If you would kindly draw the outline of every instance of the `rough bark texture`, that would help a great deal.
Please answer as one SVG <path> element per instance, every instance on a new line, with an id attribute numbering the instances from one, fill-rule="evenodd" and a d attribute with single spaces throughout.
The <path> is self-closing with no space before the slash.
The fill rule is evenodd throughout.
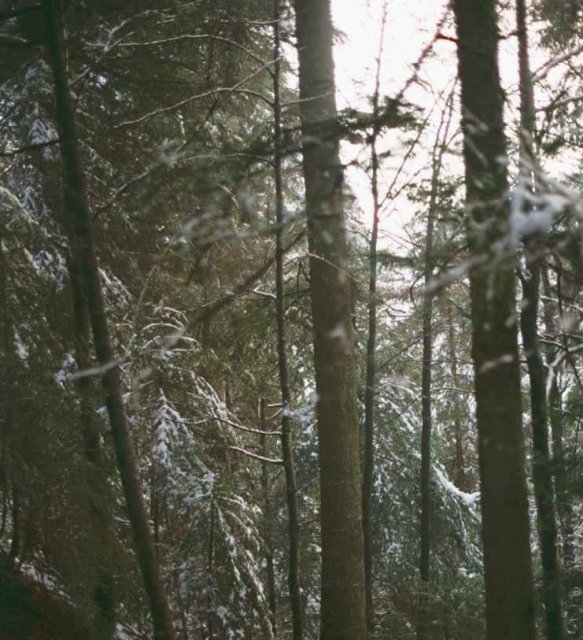
<path id="1" fill-rule="evenodd" d="M 342 196 L 342 170 L 339 159 L 338 142 L 333 133 L 336 114 L 332 52 L 332 25 L 328 0 L 296 0 L 296 30 L 298 42 L 304 174 L 309 232 L 311 296 L 312 303 L 320 465 L 322 557 L 321 636 L 323 640 L 363 640 L 366 635 L 361 488 L 353 334 L 351 318 L 349 276 L 347 272 L 347 247 Z"/>
<path id="2" fill-rule="evenodd" d="M 487 636 L 489 640 L 533 640 L 535 636 L 532 569 L 529 543 L 529 523 L 521 413 L 520 376 L 518 357 L 515 303 L 514 261 L 510 255 L 501 255 L 497 242 L 506 236 L 508 211 L 506 206 L 507 174 L 503 160 L 506 156 L 502 111 L 503 103 L 498 72 L 496 3 L 492 0 L 454 0 L 458 45 L 459 73 L 461 81 L 468 218 L 468 239 L 472 256 L 479 264 L 470 274 L 472 333 L 472 353 L 475 375 L 486 598 Z"/>
<path id="3" fill-rule="evenodd" d="M 285 318 L 284 284 L 284 263 L 285 249 L 284 242 L 285 224 L 282 170 L 282 156 L 281 141 L 282 135 L 280 85 L 280 60 L 281 53 L 280 30 L 280 0 L 274 0 L 274 56 L 275 62 L 273 72 L 274 136 L 274 171 L 276 218 L 276 311 L 278 366 L 282 406 L 281 431 L 282 456 L 286 482 L 286 499 L 288 511 L 288 550 L 289 554 L 288 585 L 292 616 L 292 640 L 301 640 L 303 633 L 303 618 L 301 592 L 300 552 L 299 541 L 299 515 L 290 408 L 291 397 L 288 370 Z"/>
<path id="4" fill-rule="evenodd" d="M 548 436 L 548 410 L 546 394 L 546 374 L 539 343 L 538 328 L 538 318 L 540 291 L 540 275 L 544 246 L 535 235 L 525 238 L 525 258 L 527 270 L 523 278 L 523 296 L 521 315 L 521 330 L 529 377 L 533 452 L 532 466 L 543 575 L 543 600 L 545 611 L 546 632 L 548 640 L 560 640 L 564 637 L 560 584 L 560 568 L 557 550 L 557 532 L 554 493 Z M 521 134 L 520 153 L 520 188 L 534 190 L 536 165 L 532 143 L 535 125 L 535 110 L 529 60 L 528 37 L 525 0 L 516 0 L 516 19 L 519 49 L 520 111 Z"/>
<path id="5" fill-rule="evenodd" d="M 132 447 L 127 418 L 123 402 L 121 381 L 119 369 L 116 365 L 105 310 L 97 259 L 93 242 L 90 213 L 87 199 L 84 172 L 80 155 L 73 107 L 67 79 L 58 0 L 44 0 L 48 42 L 55 86 L 56 111 L 64 176 L 66 229 L 68 233 L 72 256 L 85 293 L 97 359 L 105 371 L 102 379 L 119 471 L 121 478 L 138 558 L 150 606 L 155 640 L 173 640 L 174 636 L 168 604 L 160 576 Z"/>

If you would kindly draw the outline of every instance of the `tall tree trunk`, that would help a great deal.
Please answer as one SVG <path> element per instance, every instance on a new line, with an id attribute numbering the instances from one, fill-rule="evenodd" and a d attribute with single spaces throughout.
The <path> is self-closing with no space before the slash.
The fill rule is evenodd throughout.
<path id="1" fill-rule="evenodd" d="M 359 444 L 353 335 L 347 258 L 348 252 L 343 210 L 342 171 L 336 134 L 336 112 L 332 43 L 333 31 L 328 0 L 295 0 L 300 87 L 300 111 L 303 139 L 303 158 L 310 255 L 310 287 L 312 304 L 320 466 L 322 558 L 321 616 L 321 639 L 326 640 L 361 640 L 366 638 L 361 482 L 359 464 Z"/>
<path id="2" fill-rule="evenodd" d="M 285 318 L 284 244 L 285 218 L 282 170 L 282 131 L 280 86 L 281 74 L 280 61 L 281 53 L 280 30 L 280 0 L 273 0 L 274 68 L 273 67 L 274 155 L 273 164 L 274 170 L 276 221 L 276 313 L 278 368 L 282 406 L 281 433 L 282 456 L 286 482 L 286 497 L 288 512 L 288 543 L 289 547 L 288 584 L 292 616 L 293 640 L 301 640 L 303 633 L 303 614 L 302 609 L 299 534 L 299 515 L 290 408 L 291 398 L 288 369 Z"/>
<path id="3" fill-rule="evenodd" d="M 48 42 L 55 86 L 56 110 L 64 175 L 66 228 L 71 246 L 72 257 L 80 276 L 87 302 L 97 360 L 104 369 L 103 384 L 118 466 L 124 491 L 138 559 L 151 611 L 155 640 L 173 640 L 174 636 L 169 609 L 156 558 L 137 468 L 134 457 L 128 423 L 122 396 L 121 380 L 119 368 L 116 364 L 107 321 L 96 254 L 92 236 L 91 219 L 87 198 L 84 172 L 80 155 L 74 110 L 68 84 L 65 65 L 59 0 L 45 0 L 45 10 Z"/>
<path id="4" fill-rule="evenodd" d="M 214 576 L 215 541 L 215 532 L 216 510 L 214 494 L 211 496 L 210 515 L 209 540 L 208 555 L 208 569 L 209 581 L 213 580 Z M 209 587 L 208 592 L 207 621 L 207 640 L 214 640 L 214 624 L 215 610 L 213 589 Z"/>
<path id="5" fill-rule="evenodd" d="M 375 459 L 374 454 L 374 428 L 376 364 L 375 360 L 377 323 L 377 268 L 378 258 L 377 254 L 378 232 L 381 207 L 379 192 L 379 159 L 377 145 L 381 128 L 378 120 L 380 96 L 380 79 L 387 9 L 385 1 L 383 8 L 373 101 L 373 126 L 370 140 L 371 152 L 371 185 L 373 212 L 372 228 L 369 249 L 368 327 L 364 411 L 364 451 L 362 492 L 365 586 L 365 596 L 367 627 L 369 635 L 374 630 L 373 569 L 372 506 L 373 500 Z"/>
<path id="6" fill-rule="evenodd" d="M 432 406 L 431 393 L 433 357 L 433 294 L 430 289 L 434 268 L 434 233 L 439 195 L 440 178 L 443 155 L 447 144 L 453 103 L 452 93 L 437 133 L 432 152 L 431 185 L 426 230 L 424 261 L 424 288 L 422 304 L 422 402 L 421 465 L 420 484 L 421 496 L 420 539 L 420 578 L 421 582 L 420 609 L 417 631 L 417 638 L 422 640 L 427 636 L 429 623 L 428 614 L 430 575 L 431 530 L 430 524 L 431 508 L 431 448 L 432 426 Z"/>
<path id="7" fill-rule="evenodd" d="M 535 640 L 535 625 L 532 568 L 529 541 L 528 507 L 521 414 L 521 398 L 515 303 L 514 259 L 512 255 L 501 256 L 496 249 L 506 237 L 508 224 L 507 196 L 506 143 L 503 128 L 503 106 L 498 69 L 496 4 L 494 0 L 454 0 L 462 100 L 469 246 L 474 265 L 470 273 L 472 331 L 472 353 L 475 376 L 486 596 L 487 636 L 489 640 Z"/>
<path id="8" fill-rule="evenodd" d="M 261 481 L 263 496 L 264 518 L 264 538 L 266 549 L 266 563 L 268 599 L 272 627 L 274 636 L 277 637 L 277 629 L 276 625 L 277 615 L 277 608 L 274 561 L 273 550 L 274 517 L 272 499 L 272 495 L 270 489 L 269 464 L 266 460 L 269 456 L 269 452 L 267 446 L 267 438 L 264 432 L 260 437 L 260 441 L 261 455 L 265 458 L 262 462 L 262 474 Z M 265 412 L 265 400 L 262 398 L 259 405 L 259 422 L 261 431 L 265 432 L 267 428 Z"/>
<path id="9" fill-rule="evenodd" d="M 457 487 L 464 491 L 468 490 L 467 478 L 465 466 L 465 452 L 463 431 L 459 413 L 459 403 L 455 400 L 453 409 L 454 413 L 452 419 L 454 431 L 454 444 L 453 479 Z M 453 316 L 453 305 L 451 299 L 447 299 L 448 346 L 448 354 L 451 377 L 454 390 L 454 394 L 458 394 L 459 384 L 457 346 Z"/>
<path id="10" fill-rule="evenodd" d="M 14 329 L 10 313 L 8 286 L 8 268 L 5 251 L 3 230 L 0 229 L 0 401 L 0 445 L 2 449 L 2 460 L 4 467 L 1 471 L 5 476 L 5 492 L 10 491 L 10 498 L 4 497 L 11 503 L 11 541 L 8 555 L 11 562 L 15 562 L 21 552 L 22 540 L 22 514 L 20 492 L 15 465 L 14 444 L 14 382 L 15 376 Z"/>
<path id="11" fill-rule="evenodd" d="M 88 497 L 92 531 L 98 556 L 97 561 L 99 565 L 97 582 L 94 595 L 96 605 L 97 617 L 94 631 L 96 638 L 106 640 L 112 637 L 115 631 L 116 605 L 115 601 L 112 556 L 114 541 L 112 515 L 108 509 L 109 483 L 103 461 L 99 429 L 92 400 L 92 385 L 90 377 L 82 377 L 77 380 L 77 387 L 80 403 L 80 420 L 83 437 L 84 451 L 88 464 Z M 91 346 L 91 327 L 84 287 L 78 265 L 69 258 L 68 267 L 70 275 L 73 312 L 75 323 L 75 351 L 78 370 L 88 369 L 91 364 L 90 352 Z"/>
<path id="12" fill-rule="evenodd" d="M 548 411 L 546 393 L 546 375 L 538 338 L 538 320 L 540 280 L 543 246 L 535 235 L 525 238 L 525 255 L 527 271 L 523 278 L 523 301 L 521 307 L 521 329 L 530 383 L 530 395 L 533 449 L 532 467 L 543 573 L 543 600 L 545 611 L 546 633 L 549 640 L 561 640 L 564 636 L 560 587 L 560 569 L 557 551 L 557 533 L 553 484 L 548 437 Z M 519 50 L 520 108 L 520 147 L 519 188 L 530 190 L 534 189 L 535 158 L 532 143 L 535 125 L 534 100 L 529 60 L 526 0 L 516 0 L 516 16 Z"/>
<path id="13" fill-rule="evenodd" d="M 556 499 L 556 509 L 559 519 L 562 548 L 562 567 L 567 575 L 573 568 L 575 560 L 573 541 L 574 531 L 574 514 L 567 486 L 567 473 L 564 449 L 564 419 L 562 403 L 562 395 L 559 387 L 557 366 L 553 364 L 559 351 L 548 342 L 545 351 L 547 370 L 547 378 L 545 382 L 545 387 L 548 391 L 548 409 L 552 441 L 552 470 L 554 475 Z M 542 264 L 541 271 L 544 296 L 543 303 L 543 316 L 545 327 L 545 331 L 549 339 L 557 334 L 551 299 L 552 291 L 546 264 Z M 574 618 L 573 605 L 571 601 L 569 588 L 566 587 L 564 595 L 567 610 L 567 620 Z"/>
<path id="14" fill-rule="evenodd" d="M 422 365 L 421 402 L 422 406 L 421 461 L 420 487 L 421 493 L 420 544 L 420 576 L 421 584 L 419 622 L 417 628 L 417 639 L 422 640 L 427 637 L 430 571 L 431 529 L 430 523 L 431 509 L 431 451 L 432 417 L 431 387 L 432 375 L 433 335 L 433 296 L 428 289 L 433 273 L 433 244 L 435 212 L 439 179 L 439 164 L 442 158 L 437 158 L 434 150 L 430 201 L 427 218 L 424 264 L 424 290 L 422 304 Z"/>

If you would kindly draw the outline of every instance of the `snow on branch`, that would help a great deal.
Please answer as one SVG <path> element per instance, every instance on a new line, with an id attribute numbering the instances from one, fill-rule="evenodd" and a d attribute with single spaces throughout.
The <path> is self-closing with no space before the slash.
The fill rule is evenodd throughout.
<path id="1" fill-rule="evenodd" d="M 259 461 L 268 463 L 272 464 L 283 465 L 283 460 L 281 459 L 271 458 L 259 455 L 249 451 L 243 448 L 234 446 L 228 446 L 229 449 L 243 454 Z"/>

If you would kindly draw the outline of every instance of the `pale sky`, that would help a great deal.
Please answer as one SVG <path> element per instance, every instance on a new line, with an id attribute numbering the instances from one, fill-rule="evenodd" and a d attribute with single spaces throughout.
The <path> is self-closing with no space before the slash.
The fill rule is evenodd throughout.
<path id="1" fill-rule="evenodd" d="M 336 44 L 334 52 L 338 103 L 339 107 L 371 108 L 367 100 L 374 90 L 384 0 L 331 0 L 335 27 L 344 34 L 342 41 Z M 412 66 L 417 60 L 426 46 L 433 40 L 436 28 L 443 13 L 443 2 L 423 2 L 407 0 L 388 0 L 384 42 L 381 63 L 381 95 L 397 95 L 413 74 Z M 408 99 L 425 108 L 431 108 L 435 102 L 434 96 L 447 87 L 455 75 L 455 48 L 451 43 L 439 42 L 434 46 L 437 55 L 427 60 L 420 73 L 420 79 L 428 83 L 424 86 L 414 84 L 406 94 Z M 396 248 L 408 249 L 402 226 L 411 218 L 412 210 L 406 199 L 402 197 L 389 203 L 381 219 L 382 232 L 390 235 Z M 365 223 L 370 225 L 372 218 L 372 207 L 369 182 L 363 171 L 351 166 L 347 171 L 347 178 L 355 193 L 363 212 Z M 400 164 L 404 152 L 395 134 L 388 134 L 386 141 L 387 147 L 395 148 L 395 157 L 386 160 L 381 178 L 381 189 L 391 181 Z M 342 153 L 345 164 L 357 160 L 366 162 L 368 150 L 344 143 Z M 412 160 L 403 174 L 403 181 L 420 169 L 428 157 L 421 153 L 418 158 Z"/>
<path id="2" fill-rule="evenodd" d="M 412 75 L 412 66 L 427 45 L 433 41 L 437 27 L 447 4 L 447 0 L 332 0 L 334 26 L 345 36 L 334 48 L 338 107 L 370 108 L 366 98 L 373 94 L 383 7 L 387 2 L 387 14 L 381 71 L 381 94 L 394 95 L 400 91 Z M 438 40 L 432 47 L 432 55 L 427 57 L 419 73 L 420 82 L 411 86 L 405 98 L 429 111 L 440 93 L 446 91 L 454 79 L 457 71 L 456 46 L 452 41 Z M 517 40 L 514 36 L 500 41 L 500 70 L 502 84 L 508 99 L 506 106 L 506 120 L 510 128 L 516 126 L 518 98 Z M 389 203 L 381 222 L 381 229 L 398 243 L 400 238 L 406 241 L 403 235 L 403 226 L 412 216 L 413 206 L 403 197 Z M 372 212 L 369 182 L 362 170 L 350 166 L 347 170 L 347 178 L 357 197 L 366 224 L 371 224 Z M 432 144 L 441 109 L 436 107 L 434 121 L 428 130 L 418 156 L 410 162 L 403 176 L 404 182 L 419 171 L 427 160 L 427 152 Z M 395 150 L 395 157 L 385 161 L 382 183 L 388 184 L 392 179 L 404 153 L 395 134 L 388 134 L 386 146 Z M 341 155 L 345 163 L 367 160 L 368 150 L 344 143 Z M 537 39 L 531 24 L 531 67 L 534 71 L 549 60 L 550 54 L 532 45 Z M 545 165 L 548 172 L 557 177 L 567 171 L 572 159 L 562 157 Z M 502 36 L 515 30 L 514 13 L 512 9 L 501 16 L 499 25 Z M 551 88 L 563 71 L 557 67 L 548 77 Z M 450 18 L 443 29 L 444 34 L 454 37 L 455 33 Z M 549 98 L 539 90 L 534 95 L 539 104 L 545 104 Z M 462 172 L 461 159 L 452 156 L 447 161 Z"/>
<path id="3" fill-rule="evenodd" d="M 338 44 L 335 49 L 336 74 L 340 107 L 354 105 L 355 97 L 369 95 L 373 91 L 376 64 L 375 59 L 378 53 L 383 6 L 386 0 L 332 0 L 333 17 L 335 25 L 346 37 L 344 43 Z M 411 66 L 419 56 L 426 44 L 432 40 L 436 26 L 443 12 L 443 0 L 431 2 L 404 0 L 387 0 L 387 20 L 385 29 L 384 52 L 382 63 L 382 87 L 387 94 L 399 91 L 411 74 Z"/>

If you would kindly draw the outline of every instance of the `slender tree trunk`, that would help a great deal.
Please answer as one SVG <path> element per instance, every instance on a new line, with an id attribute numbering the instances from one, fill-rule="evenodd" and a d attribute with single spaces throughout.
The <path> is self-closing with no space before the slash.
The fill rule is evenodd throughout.
<path id="1" fill-rule="evenodd" d="M 301 640 L 303 633 L 303 615 L 302 608 L 299 535 L 299 515 L 290 408 L 291 397 L 288 370 L 285 318 L 284 244 L 285 220 L 282 172 L 282 133 L 280 83 L 281 78 L 280 59 L 281 54 L 280 31 L 280 0 L 273 0 L 274 65 L 273 72 L 274 138 L 274 158 L 273 162 L 275 189 L 276 221 L 276 314 L 278 363 L 282 408 L 282 423 L 281 436 L 282 456 L 286 482 L 286 497 L 288 512 L 288 536 L 289 552 L 288 583 L 292 617 L 293 640 Z"/>
<path id="2" fill-rule="evenodd" d="M 497 250 L 507 233 L 508 210 L 505 202 L 507 193 L 506 144 L 503 128 L 503 106 L 498 69 L 496 4 L 494 0 L 454 0 L 462 99 L 469 245 L 472 259 L 476 262 L 470 274 L 472 330 L 472 354 L 474 363 L 481 489 L 481 500 L 485 574 L 487 633 L 488 640 L 535 640 L 535 626 L 532 568 L 529 541 L 528 507 L 521 414 L 521 397 L 515 309 L 514 255 L 500 255 Z"/>
<path id="3" fill-rule="evenodd" d="M 208 570 L 209 578 L 211 581 L 214 574 L 215 538 L 215 523 L 216 517 L 215 512 L 216 508 L 213 494 L 211 497 L 209 537 L 208 558 Z M 207 617 L 207 640 L 214 640 L 214 621 L 215 613 L 214 600 L 211 587 L 209 589 Z"/>
<path id="4" fill-rule="evenodd" d="M 298 43 L 303 157 L 310 256 L 310 286 L 312 303 L 320 467 L 322 557 L 321 640 L 363 640 L 366 636 L 361 487 L 353 333 L 351 318 L 349 277 L 347 270 L 348 251 L 343 210 L 342 179 L 338 141 L 335 135 L 336 107 L 332 47 L 332 25 L 328 0 L 296 0 L 296 31 Z"/>
<path id="5" fill-rule="evenodd" d="M 364 556 L 367 627 L 370 633 L 374 626 L 373 575 L 372 522 L 372 508 L 374 484 L 374 416 L 376 365 L 375 361 L 377 320 L 377 302 L 376 298 L 377 282 L 377 250 L 379 215 L 380 211 L 378 187 L 378 155 L 374 141 L 372 147 L 372 184 L 373 206 L 373 223 L 369 251 L 368 332 L 364 407 L 365 411 L 364 420 L 364 452 L 363 475 L 363 520 Z"/>
<path id="6" fill-rule="evenodd" d="M 262 476 L 261 480 L 263 496 L 264 512 L 264 538 L 266 546 L 266 565 L 269 608 L 274 637 L 278 636 L 276 624 L 277 616 L 277 608 L 274 561 L 273 552 L 274 514 L 273 512 L 272 495 L 270 490 L 269 465 L 266 461 L 262 461 Z M 259 418 L 260 430 L 265 432 L 267 427 L 265 413 L 265 400 L 261 398 L 259 408 Z M 267 446 L 267 437 L 263 433 L 260 437 L 261 455 L 265 458 L 269 458 L 269 452 Z"/>
<path id="7" fill-rule="evenodd" d="M 376 351 L 377 315 L 377 269 L 378 257 L 377 253 L 378 233 L 381 206 L 379 194 L 379 159 L 377 145 L 381 129 L 378 120 L 380 96 L 380 79 L 387 10 L 385 1 L 383 8 L 373 101 L 373 127 L 370 140 L 371 150 L 371 186 L 373 210 L 372 228 L 369 249 L 368 327 L 364 411 L 364 447 L 362 503 L 363 507 L 364 564 L 365 576 L 365 594 L 367 629 L 370 635 L 374 629 L 373 562 L 372 509 L 374 485 L 374 428 L 376 369 L 375 355 Z"/>
<path id="8" fill-rule="evenodd" d="M 421 584 L 419 620 L 417 628 L 417 638 L 421 640 L 427 637 L 429 624 L 428 609 L 430 591 L 431 513 L 431 449 L 432 427 L 432 406 L 431 393 L 433 357 L 433 295 L 429 288 L 433 277 L 434 265 L 434 233 L 438 202 L 442 160 L 447 144 L 452 111 L 453 99 L 452 94 L 439 127 L 432 152 L 431 186 L 427 219 L 424 262 L 424 288 L 422 306 L 422 398 L 421 470 L 420 479 L 421 501 L 420 536 L 420 574 Z"/>
<path id="9" fill-rule="evenodd" d="M 461 421 L 459 415 L 459 404 L 456 400 L 453 410 L 454 414 L 452 418 L 454 433 L 454 453 L 453 474 L 454 482 L 458 488 L 465 491 L 468 490 L 467 478 L 465 467 L 465 451 L 463 431 Z M 448 339 L 448 355 L 452 382 L 454 389 L 456 395 L 459 388 L 457 345 L 453 316 L 452 302 L 448 298 L 447 305 Z"/>
<path id="10" fill-rule="evenodd" d="M 6 466 L 2 471 L 6 478 L 6 491 L 10 490 L 11 518 L 11 542 L 8 555 L 13 564 L 21 553 L 22 539 L 22 525 L 20 489 L 18 485 L 14 460 L 14 384 L 15 373 L 14 330 L 13 324 L 10 314 L 8 291 L 8 269 L 5 251 L 3 234 L 0 229 L 0 402 L 0 435 L 3 452 L 3 461 Z"/>
<path id="11" fill-rule="evenodd" d="M 118 466 L 124 491 L 138 559 L 151 611 L 155 640 L 173 640 L 174 636 L 169 609 L 156 558 L 137 468 L 134 457 L 128 423 L 122 396 L 122 388 L 119 368 L 116 364 L 107 321 L 96 255 L 92 236 L 91 219 L 86 192 L 85 177 L 79 150 L 74 110 L 68 84 L 64 59 L 64 49 L 58 0 L 45 0 L 45 9 L 48 41 L 55 86 L 57 120 L 64 174 L 66 227 L 71 247 L 72 259 L 76 263 L 85 292 L 97 358 L 100 365 L 104 368 L 103 383 Z"/>
<path id="12" fill-rule="evenodd" d="M 430 522 L 431 512 L 431 456 L 432 410 L 431 391 L 433 343 L 433 295 L 427 290 L 433 275 L 433 244 L 435 212 L 438 187 L 440 158 L 436 159 L 434 151 L 430 202 L 427 218 L 424 275 L 424 291 L 422 305 L 422 379 L 421 403 L 422 407 L 421 464 L 420 486 L 421 494 L 420 543 L 420 575 L 421 585 L 419 622 L 417 628 L 417 639 L 422 640 L 427 637 L 429 620 L 428 615 L 430 572 L 431 530 Z"/>
<path id="13" fill-rule="evenodd" d="M 535 499 L 537 507 L 539 534 L 543 574 L 543 601 L 545 609 L 546 632 L 548 640 L 560 640 L 564 637 L 560 585 L 560 569 L 557 551 L 557 533 L 553 485 L 548 436 L 548 411 L 546 393 L 546 375 L 538 338 L 538 320 L 540 280 L 543 246 L 534 235 L 525 239 L 525 256 L 528 273 L 523 277 L 523 301 L 521 307 L 521 329 L 529 376 L 533 448 L 533 475 Z M 520 144 L 520 188 L 532 190 L 534 186 L 535 161 L 532 143 L 535 125 L 534 101 L 529 60 L 526 0 L 516 0 L 516 16 L 519 50 L 520 106 L 521 137 Z"/>
<path id="14" fill-rule="evenodd" d="M 9 550 L 9 558 L 14 565 L 21 552 L 22 542 L 21 528 L 22 530 L 22 516 L 20 500 L 20 489 L 18 483 L 14 480 L 11 481 L 11 502 L 12 506 L 11 510 L 12 524 L 12 531 L 11 542 Z"/>
<path id="15" fill-rule="evenodd" d="M 545 354 L 547 369 L 547 377 L 544 385 L 548 392 L 548 410 L 552 441 L 552 470 L 554 475 L 556 499 L 556 509 L 558 516 L 561 535 L 562 551 L 562 566 L 565 574 L 569 574 L 574 566 L 575 558 L 573 542 L 574 530 L 574 514 L 567 486 L 567 473 L 564 449 L 564 422 L 562 402 L 562 396 L 558 381 L 558 372 L 554 363 L 558 354 L 558 349 L 547 343 Z M 543 317 L 545 325 L 545 332 L 550 340 L 557 332 L 555 324 L 551 299 L 552 291 L 548 275 L 547 265 L 543 263 L 541 269 L 544 296 L 543 305 Z M 573 610 L 573 604 L 570 597 L 570 590 L 568 586 L 564 590 L 567 620 L 573 619 L 576 614 Z"/>
<path id="16" fill-rule="evenodd" d="M 97 613 L 94 637 L 106 640 L 112 637 L 115 631 L 116 605 L 115 601 L 112 556 L 112 552 L 114 544 L 111 514 L 108 510 L 109 483 L 103 463 L 99 429 L 92 400 L 92 385 L 90 377 L 82 377 L 77 380 L 77 387 L 80 403 L 80 418 L 85 456 L 89 464 L 88 475 L 89 494 L 88 498 L 92 530 L 97 548 L 98 578 L 94 595 Z M 77 365 L 80 370 L 88 369 L 91 365 L 90 351 L 91 331 L 87 302 L 78 265 L 69 258 L 68 267 L 70 275 L 73 310 L 75 322 L 75 349 Z"/>

